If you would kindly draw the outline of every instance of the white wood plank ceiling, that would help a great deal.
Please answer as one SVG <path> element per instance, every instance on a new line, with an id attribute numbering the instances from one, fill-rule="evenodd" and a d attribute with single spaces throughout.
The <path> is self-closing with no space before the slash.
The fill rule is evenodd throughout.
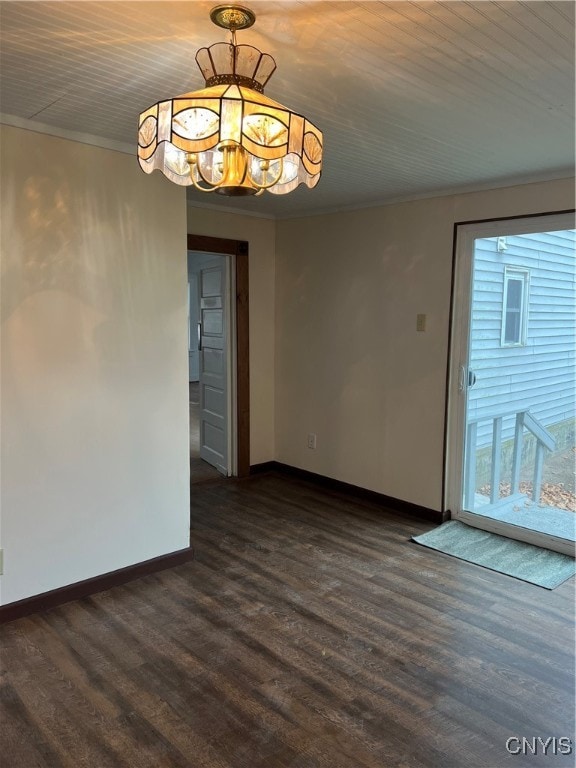
<path id="1" fill-rule="evenodd" d="M 284 197 L 265 195 L 257 199 L 230 199 L 188 191 L 191 200 L 269 215 L 292 216 L 453 191 L 570 175 L 574 167 L 574 4 L 570 2 L 485 2 L 321 2 L 247 2 L 257 13 L 256 26 L 238 34 L 238 41 L 254 45 L 276 57 L 278 68 L 265 93 L 311 118 L 325 133 L 325 166 L 320 184 L 312 191 L 302 188 Z M 210 24 L 209 13 L 215 2 L 71 2 L 5 1 L 0 3 L 0 112 L 8 115 L 135 146 L 138 112 L 156 101 L 204 86 L 193 57 L 198 48 L 227 38 L 225 32 Z"/>

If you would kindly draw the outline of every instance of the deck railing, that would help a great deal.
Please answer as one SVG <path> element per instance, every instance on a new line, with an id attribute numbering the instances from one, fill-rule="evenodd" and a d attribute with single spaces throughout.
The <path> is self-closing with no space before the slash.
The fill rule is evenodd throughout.
<path id="1" fill-rule="evenodd" d="M 511 494 L 517 494 L 520 490 L 520 476 L 524 435 L 525 429 L 535 437 L 536 445 L 531 498 L 536 502 L 540 501 L 544 454 L 545 450 L 553 451 L 556 446 L 555 439 L 535 417 L 527 410 L 503 413 L 490 417 L 483 417 L 468 421 L 465 457 L 465 504 L 467 509 L 474 510 L 476 489 L 476 450 L 478 422 L 492 420 L 492 445 L 490 467 L 490 504 L 495 504 L 500 497 L 503 419 L 515 415 L 515 422 L 512 461 Z"/>

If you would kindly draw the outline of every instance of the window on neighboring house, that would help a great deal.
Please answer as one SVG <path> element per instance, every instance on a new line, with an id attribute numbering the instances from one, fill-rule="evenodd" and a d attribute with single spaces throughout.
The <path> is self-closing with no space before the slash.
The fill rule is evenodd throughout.
<path id="1" fill-rule="evenodd" d="M 505 267 L 504 277 L 503 308 L 502 317 L 501 346 L 522 346 L 526 344 L 526 336 L 528 305 L 529 279 L 529 270 Z"/>

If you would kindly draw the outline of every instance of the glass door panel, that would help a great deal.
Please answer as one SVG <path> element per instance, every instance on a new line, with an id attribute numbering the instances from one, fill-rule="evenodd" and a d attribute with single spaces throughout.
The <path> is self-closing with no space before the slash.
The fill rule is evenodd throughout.
<path id="1" fill-rule="evenodd" d="M 480 237 L 468 236 L 469 314 L 458 376 L 463 447 L 458 516 L 471 524 L 556 548 L 552 542 L 574 542 L 576 535 L 575 450 L 576 236 L 570 216 L 565 217 L 565 229 L 538 229 L 524 221 L 500 222 L 501 229 Z"/>

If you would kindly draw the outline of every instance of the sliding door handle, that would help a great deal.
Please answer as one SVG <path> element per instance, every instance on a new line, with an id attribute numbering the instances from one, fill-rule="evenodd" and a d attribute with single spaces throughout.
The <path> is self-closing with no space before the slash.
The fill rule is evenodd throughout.
<path id="1" fill-rule="evenodd" d="M 476 384 L 477 379 L 476 374 L 465 365 L 461 365 L 459 369 L 459 379 L 458 388 L 460 392 L 465 392 Z"/>
<path id="2" fill-rule="evenodd" d="M 197 322 L 197 326 L 198 350 L 201 351 L 202 349 L 202 326 L 201 322 Z"/>

